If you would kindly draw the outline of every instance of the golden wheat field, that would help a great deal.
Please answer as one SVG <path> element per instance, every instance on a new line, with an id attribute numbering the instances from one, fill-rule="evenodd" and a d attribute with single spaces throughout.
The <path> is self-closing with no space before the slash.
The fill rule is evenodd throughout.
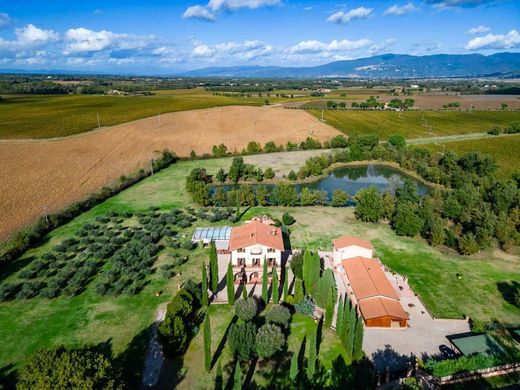
<path id="1" fill-rule="evenodd" d="M 223 143 L 232 151 L 244 148 L 250 140 L 264 144 L 269 141 L 274 141 L 278 144 L 285 144 L 289 141 L 300 142 L 310 135 L 322 141 L 328 140 L 340 132 L 303 111 L 295 111 L 269 107 L 232 107 L 227 107 L 172 113 L 140 120 L 100 130 L 60 139 L 42 140 L 0 140 L 0 206 L 2 221 L 0 225 L 0 240 L 5 239 L 9 234 L 34 220 L 43 213 L 44 208 L 50 212 L 57 210 L 83 197 L 122 175 L 143 167 L 148 167 L 154 152 L 167 148 L 182 156 L 188 156 L 193 149 L 197 154 L 210 152 L 213 145 Z"/>

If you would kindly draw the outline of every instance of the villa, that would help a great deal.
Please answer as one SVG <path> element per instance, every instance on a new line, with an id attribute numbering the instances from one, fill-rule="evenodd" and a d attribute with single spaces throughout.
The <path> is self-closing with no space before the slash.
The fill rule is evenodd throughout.
<path id="1" fill-rule="evenodd" d="M 370 241 L 351 236 L 342 236 L 332 241 L 333 247 L 333 258 L 335 266 L 339 266 L 343 260 L 360 256 L 367 258 L 373 258 L 374 249 Z"/>

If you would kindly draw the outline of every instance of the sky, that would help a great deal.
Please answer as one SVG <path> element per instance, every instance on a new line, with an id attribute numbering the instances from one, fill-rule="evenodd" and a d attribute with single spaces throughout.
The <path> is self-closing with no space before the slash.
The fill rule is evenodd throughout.
<path id="1" fill-rule="evenodd" d="M 353 59 L 387 53 L 419 55 L 480 53 L 486 55 L 498 52 L 520 52 L 520 0 L 395 0 L 391 1 L 375 0 L 312 1 L 308 0 L 145 0 L 0 0 L 0 69 L 50 69 L 150 74 L 179 72 L 213 66 L 275 65 L 280 66 L 312 66 L 338 60 Z"/>

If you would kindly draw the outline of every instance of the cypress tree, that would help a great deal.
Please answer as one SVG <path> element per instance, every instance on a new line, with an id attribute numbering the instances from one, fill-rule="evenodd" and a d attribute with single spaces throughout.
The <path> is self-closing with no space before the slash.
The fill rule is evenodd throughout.
<path id="1" fill-rule="evenodd" d="M 343 317 L 342 321 L 340 338 L 344 346 L 345 346 L 346 348 L 349 329 L 349 322 L 351 307 L 351 302 L 347 295 L 344 304 Z"/>
<path id="2" fill-rule="evenodd" d="M 357 321 L 355 331 L 354 349 L 353 353 L 353 357 L 354 361 L 359 361 L 362 359 L 363 355 L 362 345 L 363 343 L 363 321 L 360 315 L 357 319 Z"/>
<path id="3" fill-rule="evenodd" d="M 246 283 L 242 283 L 242 287 L 243 287 L 242 291 L 242 295 L 243 299 L 247 299 L 248 297 L 247 289 L 246 286 L 247 286 Z"/>
<path id="4" fill-rule="evenodd" d="M 352 360 L 354 341 L 355 337 L 356 317 L 357 317 L 356 312 L 356 307 L 352 305 L 350 312 L 348 323 L 348 334 L 346 346 L 347 354 L 347 355 L 351 361 Z"/>
<path id="5" fill-rule="evenodd" d="M 210 258 L 210 284 L 211 290 L 215 295 L 218 291 L 218 281 L 219 283 L 218 277 L 219 279 L 218 272 L 218 259 L 216 247 L 214 242 L 212 241 L 210 245 L 210 250 L 209 254 Z"/>
<path id="6" fill-rule="evenodd" d="M 234 303 L 235 292 L 234 288 L 233 271 L 231 262 L 229 262 L 228 265 L 226 276 L 226 284 L 227 292 L 228 304 L 232 306 Z"/>
<path id="7" fill-rule="evenodd" d="M 286 301 L 288 296 L 288 271 L 286 267 L 284 270 L 284 276 L 283 293 L 283 297 L 284 301 Z"/>
<path id="8" fill-rule="evenodd" d="M 302 280 L 301 280 L 297 278 L 295 281 L 294 294 L 294 302 L 297 303 L 301 302 L 302 301 L 304 297 L 303 284 Z"/>
<path id="9" fill-rule="evenodd" d="M 206 315 L 203 327 L 203 329 L 205 359 L 205 368 L 208 373 L 211 369 L 211 327 L 209 315 Z"/>
<path id="10" fill-rule="evenodd" d="M 208 293 L 207 276 L 205 262 L 203 262 L 202 267 L 202 302 L 203 306 L 208 306 L 209 301 L 208 298 Z"/>
<path id="11" fill-rule="evenodd" d="M 305 286 L 305 293 L 311 296 L 315 293 L 317 286 L 317 282 L 320 277 L 321 266 L 321 262 L 318 254 L 310 251 L 305 251 L 304 255 L 303 266 L 303 274 Z"/>
<path id="12" fill-rule="evenodd" d="M 313 329 L 309 337 L 309 349 L 308 353 L 307 372 L 307 376 L 309 380 L 312 380 L 314 376 L 316 367 L 316 353 L 317 355 L 316 346 L 316 342 L 317 338 L 316 331 L 317 333 L 317 328 Z"/>
<path id="13" fill-rule="evenodd" d="M 325 327 L 330 328 L 332 325 L 334 312 L 335 300 L 333 294 L 333 290 L 329 289 L 327 297 L 327 301 L 325 309 L 326 309 L 325 316 L 325 321 L 324 323 Z"/>
<path id="14" fill-rule="evenodd" d="M 239 361 L 237 359 L 235 370 L 233 381 L 233 390 L 241 390 L 242 388 L 242 373 Z"/>
<path id="15" fill-rule="evenodd" d="M 295 381 L 298 375 L 299 371 L 298 353 L 296 352 L 294 352 L 291 359 L 290 372 L 290 377 L 291 381 Z"/>
<path id="16" fill-rule="evenodd" d="M 343 298 L 341 295 L 340 298 L 338 302 L 338 310 L 336 320 L 336 334 L 340 337 L 342 330 L 343 317 L 344 309 L 343 304 L 344 306 Z"/>
<path id="17" fill-rule="evenodd" d="M 277 304 L 279 303 L 279 287 L 277 271 L 275 267 L 273 265 L 272 272 L 272 298 L 274 303 Z"/>
<path id="18" fill-rule="evenodd" d="M 268 304 L 268 298 L 269 300 L 268 291 L 268 272 L 267 261 L 264 257 L 263 265 L 262 284 L 262 298 L 265 304 Z"/>

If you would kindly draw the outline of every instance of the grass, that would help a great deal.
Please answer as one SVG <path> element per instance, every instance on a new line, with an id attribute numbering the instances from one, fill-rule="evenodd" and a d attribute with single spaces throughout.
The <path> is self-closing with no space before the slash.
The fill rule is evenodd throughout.
<path id="1" fill-rule="evenodd" d="M 398 133 L 403 135 L 407 138 L 419 138 L 432 136 L 428 128 L 424 127 L 423 122 L 431 127 L 431 132 L 436 136 L 485 132 L 494 126 L 504 126 L 520 119 L 520 112 L 516 111 L 506 112 L 488 112 L 484 111 L 468 112 L 408 112 L 368 111 L 334 111 L 324 111 L 324 118 L 326 123 L 340 130 L 349 136 L 370 133 L 375 133 L 384 141 L 391 135 Z M 321 110 L 310 110 L 309 112 L 320 119 L 322 114 Z"/>
<path id="2" fill-rule="evenodd" d="M 497 163 L 497 176 L 502 177 L 509 177 L 514 172 L 520 170 L 520 134 L 504 137 L 489 138 L 478 140 L 465 140 L 442 143 L 443 144 L 434 144 L 420 145 L 419 148 L 426 148 L 433 151 L 440 152 L 447 150 L 451 150 L 459 154 L 462 154 L 471 151 L 479 151 L 486 154 L 492 155 L 495 159 Z"/>
<path id="3" fill-rule="evenodd" d="M 444 252 L 428 246 L 423 240 L 397 237 L 386 224 L 366 224 L 355 220 L 352 209 L 319 207 L 277 208 L 251 208 L 246 215 L 269 212 L 279 219 L 284 211 L 288 211 L 298 220 L 291 228 L 291 245 L 296 248 L 330 249 L 332 239 L 345 233 L 371 239 L 382 261 L 392 269 L 408 277 L 411 285 L 435 316 L 460 318 L 464 315 L 488 321 L 495 318 L 506 323 L 518 323 L 520 309 L 508 303 L 497 289 L 497 282 L 520 279 L 520 265 L 518 259 L 518 248 L 510 255 L 493 248 L 477 256 L 463 257 L 451 251 Z M 143 343 L 137 349 L 132 347 L 153 321 L 156 310 L 170 300 L 180 279 L 165 280 L 154 274 L 149 285 L 139 294 L 129 297 L 99 297 L 93 291 L 92 283 L 83 294 L 73 298 L 62 297 L 51 300 L 40 298 L 0 303 L 0 337 L 2 344 L 0 351 L 0 372 L 11 371 L 20 367 L 37 349 L 61 344 L 70 345 L 111 341 L 114 353 L 120 356 L 129 350 L 136 351 L 132 357 L 134 361 L 142 359 Z M 229 166 L 231 159 L 208 160 L 179 162 L 113 197 L 50 233 L 41 246 L 27 252 L 21 259 L 2 270 L 0 281 L 12 274 L 16 269 L 44 253 L 52 246 L 73 235 L 81 225 L 108 211 L 142 211 L 151 206 L 158 206 L 164 209 L 194 205 L 184 189 L 185 176 L 194 166 L 205 166 L 211 174 L 221 166 Z M 200 263 L 207 255 L 205 250 L 197 249 L 182 267 L 182 278 L 200 279 Z M 294 348 L 306 327 L 312 326 L 295 321 L 288 349 Z M 322 352 L 326 356 L 337 356 L 341 348 L 333 343 L 326 334 Z M 217 342 L 225 324 L 216 319 L 212 327 L 216 331 L 213 342 Z M 259 362 L 259 383 L 269 383 L 269 366 L 263 371 Z M 185 363 L 202 364 L 203 360 L 188 354 Z M 260 164 L 268 164 L 269 155 L 247 157 L 262 159 Z M 285 169 L 284 160 L 273 163 L 275 169 Z M 210 377 L 200 373 L 201 388 Z M 160 264 L 168 253 L 164 251 L 156 264 Z M 193 232 L 193 227 L 182 231 L 188 236 Z M 154 297 L 155 290 L 163 290 L 162 296 Z M 198 372 L 186 373 L 186 380 Z M 454 276 L 458 273 L 463 275 L 460 281 Z"/>

